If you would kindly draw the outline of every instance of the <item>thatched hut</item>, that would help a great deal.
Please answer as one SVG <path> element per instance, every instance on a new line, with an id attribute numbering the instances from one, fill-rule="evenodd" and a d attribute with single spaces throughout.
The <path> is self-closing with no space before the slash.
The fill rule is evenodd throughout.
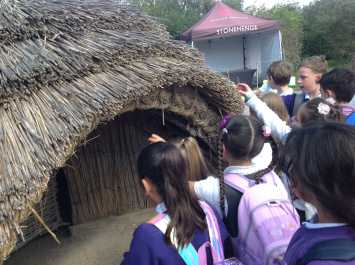
<path id="1" fill-rule="evenodd" d="M 216 148 L 217 123 L 223 112 L 239 112 L 241 104 L 229 81 L 206 68 L 198 52 L 179 42 L 171 40 L 163 27 L 137 10 L 106 0 L 69 1 L 25 0 L 1 0 L 0 5 L 0 147 L 0 260 L 9 254 L 23 233 L 31 229 L 32 236 L 38 234 L 36 222 L 28 222 L 28 217 L 38 202 L 37 211 L 52 229 L 62 223 L 57 193 L 59 179 L 64 180 L 68 190 L 60 198 L 68 198 L 71 210 L 72 222 L 77 223 L 111 214 L 119 214 L 137 208 L 146 207 L 134 169 L 135 156 L 150 132 L 158 132 L 168 137 L 174 132 L 195 136 L 212 156 Z M 26 228 L 21 227 L 21 223 L 27 219 Z"/>

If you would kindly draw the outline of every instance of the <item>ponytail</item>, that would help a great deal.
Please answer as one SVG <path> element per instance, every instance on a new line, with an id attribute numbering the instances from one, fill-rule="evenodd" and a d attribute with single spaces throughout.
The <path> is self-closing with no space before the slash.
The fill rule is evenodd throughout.
<path id="1" fill-rule="evenodd" d="M 166 206 L 168 214 L 171 220 L 165 234 L 165 239 L 168 244 L 172 244 L 171 239 L 171 233 L 173 233 L 179 247 L 183 247 L 190 243 L 197 228 L 204 231 L 206 228 L 205 216 L 204 212 L 200 206 L 196 196 L 189 191 L 187 176 L 187 169 L 186 162 L 178 148 L 172 144 L 160 142 L 145 147 L 141 152 L 138 158 L 138 173 L 141 178 L 147 178 L 153 183 Z"/>

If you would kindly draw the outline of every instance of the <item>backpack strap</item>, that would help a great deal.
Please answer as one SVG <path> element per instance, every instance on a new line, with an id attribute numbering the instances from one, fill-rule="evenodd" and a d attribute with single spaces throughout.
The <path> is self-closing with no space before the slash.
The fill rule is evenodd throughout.
<path id="1" fill-rule="evenodd" d="M 224 222 L 231 237 L 236 238 L 238 235 L 238 209 L 243 193 L 230 186 L 225 183 L 225 197 L 228 205 L 234 207 L 228 207 L 228 211 L 226 216 L 224 218 Z"/>
<path id="2" fill-rule="evenodd" d="M 355 241 L 348 239 L 336 239 L 330 240 L 320 242 L 316 244 L 307 251 L 303 258 L 297 261 L 296 265 L 306 265 L 312 261 L 318 260 L 327 261 L 337 261 L 346 262 L 350 261 L 355 260 Z"/>
<path id="3" fill-rule="evenodd" d="M 206 219 L 210 241 L 210 245 L 214 251 L 212 251 L 212 256 L 214 263 L 220 262 L 224 260 L 223 244 L 220 231 L 219 224 L 216 217 L 214 212 L 210 206 L 206 203 L 202 201 L 199 201 L 201 207 L 206 215 Z M 176 248 L 180 256 L 184 261 L 188 265 L 199 265 L 199 257 L 198 253 L 192 244 L 190 242 L 185 248 L 178 248 L 176 240 L 174 236 L 174 231 L 172 231 L 171 236 L 171 241 Z M 170 222 L 170 217 L 166 214 L 159 214 L 152 219 L 148 223 L 152 224 L 158 228 L 164 235 Z"/>
<path id="4" fill-rule="evenodd" d="M 224 182 L 231 187 L 243 193 L 248 189 L 256 184 L 256 181 L 250 179 L 242 175 L 230 173 L 231 174 L 225 174 L 224 177 Z"/>
<path id="5" fill-rule="evenodd" d="M 258 182 L 247 177 L 239 174 L 230 173 L 225 175 L 224 176 L 224 180 L 225 184 L 226 184 L 242 193 L 243 193 L 250 188 L 258 184 Z M 277 177 L 274 172 L 275 171 L 271 171 L 267 173 L 260 178 L 262 184 L 263 183 L 272 183 L 277 186 L 277 181 L 275 178 Z"/>
<path id="6" fill-rule="evenodd" d="M 186 246 L 184 248 L 180 248 L 178 247 L 176 239 L 174 235 L 174 230 L 173 230 L 170 237 L 172 243 L 175 247 L 186 265 L 199 265 L 199 260 L 198 253 L 192 244 L 190 243 Z M 164 235 L 170 222 L 170 217 L 166 214 L 159 214 L 152 219 L 151 220 L 147 222 L 151 224 L 152 224 L 158 228 Z"/>
<path id="7" fill-rule="evenodd" d="M 215 264 L 224 260 L 223 242 L 222 240 L 218 221 L 214 212 L 212 209 L 206 202 L 200 201 L 201 208 L 202 208 L 206 215 L 206 219 L 208 228 L 209 235 L 211 246 L 214 251 L 212 251 L 212 254 L 213 258 Z"/>

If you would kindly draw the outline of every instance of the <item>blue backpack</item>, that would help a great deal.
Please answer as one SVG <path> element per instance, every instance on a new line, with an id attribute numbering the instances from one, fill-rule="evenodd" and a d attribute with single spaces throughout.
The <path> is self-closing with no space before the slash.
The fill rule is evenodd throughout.
<path id="1" fill-rule="evenodd" d="M 349 115 L 347 116 L 346 120 L 346 124 L 350 125 L 355 126 L 355 111 L 354 111 Z"/>
<path id="2" fill-rule="evenodd" d="M 341 106 L 341 110 L 344 116 L 346 117 L 345 122 L 347 124 L 353 126 L 355 126 L 355 108 L 349 105 L 343 105 L 345 106 Z"/>

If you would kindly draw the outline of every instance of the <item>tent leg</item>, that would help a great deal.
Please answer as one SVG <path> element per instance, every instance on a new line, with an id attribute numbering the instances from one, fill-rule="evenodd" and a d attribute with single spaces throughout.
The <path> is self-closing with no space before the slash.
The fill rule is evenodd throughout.
<path id="1" fill-rule="evenodd" d="M 245 72 L 246 68 L 246 38 L 247 37 L 243 36 L 243 69 Z"/>

